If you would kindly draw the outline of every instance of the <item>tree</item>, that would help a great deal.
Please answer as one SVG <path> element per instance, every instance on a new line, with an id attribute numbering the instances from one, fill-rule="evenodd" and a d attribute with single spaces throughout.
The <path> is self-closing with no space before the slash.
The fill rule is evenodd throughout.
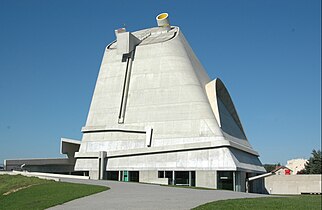
<path id="1" fill-rule="evenodd" d="M 322 174 L 321 161 L 322 163 L 322 154 L 320 150 L 316 150 L 314 149 L 311 154 L 313 155 L 309 158 L 309 159 L 305 166 L 304 170 L 303 170 L 298 173 L 311 174 Z"/>
<path id="2" fill-rule="evenodd" d="M 275 164 L 265 164 L 263 165 L 267 172 L 270 172 L 277 168 L 279 166 L 281 166 L 281 164 L 279 163 Z"/>

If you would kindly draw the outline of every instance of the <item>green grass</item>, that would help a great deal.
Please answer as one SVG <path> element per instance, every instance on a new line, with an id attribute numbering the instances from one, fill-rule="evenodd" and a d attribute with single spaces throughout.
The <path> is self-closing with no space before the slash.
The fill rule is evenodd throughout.
<path id="1" fill-rule="evenodd" d="M 208 203 L 194 208 L 194 210 L 207 210 L 211 209 L 222 210 L 232 210 L 236 209 L 240 210 L 244 209 L 251 210 L 264 210 L 268 209 L 277 210 L 321 210 L 321 195 L 302 195 L 300 196 L 295 196 L 273 197 L 257 198 L 237 199 L 217 201 Z"/>
<path id="2" fill-rule="evenodd" d="M 53 206 L 61 204 L 71 200 L 89 195 L 110 189 L 108 187 L 80 184 L 57 182 L 49 180 L 45 180 L 33 177 L 26 177 L 19 175 L 0 175 L 0 209 L 7 209 L 5 210 L 14 209 L 44 209 Z M 23 187 L 28 187 L 14 192 L 12 190 L 17 189 Z M 11 191 L 11 193 L 7 195 L 3 194 L 9 191 Z"/>

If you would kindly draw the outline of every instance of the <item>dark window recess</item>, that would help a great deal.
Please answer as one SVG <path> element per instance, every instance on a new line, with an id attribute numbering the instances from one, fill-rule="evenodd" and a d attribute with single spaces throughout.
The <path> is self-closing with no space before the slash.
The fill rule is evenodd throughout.
<path id="1" fill-rule="evenodd" d="M 233 172 L 231 171 L 218 171 L 217 174 L 217 188 L 219 189 L 230 190 L 234 190 L 233 181 Z"/>
<path id="2" fill-rule="evenodd" d="M 158 171 L 158 178 L 165 178 L 164 175 L 164 171 Z"/>
<path id="3" fill-rule="evenodd" d="M 194 186 L 195 186 L 195 171 L 191 171 L 191 184 L 189 185 Z"/>
<path id="4" fill-rule="evenodd" d="M 129 171 L 129 181 L 134 182 L 139 182 L 139 171 Z"/>
<path id="5" fill-rule="evenodd" d="M 171 185 L 173 184 L 173 172 L 171 171 L 165 171 L 165 178 L 168 178 L 168 184 Z"/>
<path id="6" fill-rule="evenodd" d="M 175 171 L 175 184 L 180 185 L 189 185 L 189 171 Z"/>
<path id="7" fill-rule="evenodd" d="M 173 172 L 171 171 L 165 171 L 165 178 L 171 178 L 172 179 L 173 178 L 172 175 Z"/>
<path id="8" fill-rule="evenodd" d="M 119 171 L 107 171 L 107 180 L 114 180 L 118 181 L 119 175 Z"/>

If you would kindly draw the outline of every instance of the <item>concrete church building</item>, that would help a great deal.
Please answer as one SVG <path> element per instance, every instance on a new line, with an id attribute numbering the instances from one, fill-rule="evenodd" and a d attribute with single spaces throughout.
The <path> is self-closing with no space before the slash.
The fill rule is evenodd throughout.
<path id="1" fill-rule="evenodd" d="M 258 153 L 253 149 L 248 141 L 234 105 L 226 88 L 220 79 L 211 80 L 194 53 L 179 27 L 169 25 L 168 13 L 162 13 L 156 17 L 158 26 L 133 32 L 127 32 L 124 28 L 115 30 L 116 40 L 106 47 L 104 54 L 86 123 L 82 129 L 83 137 L 80 145 L 72 140 L 62 139 L 62 150 L 66 153 L 72 154 L 76 160 L 74 170 L 84 172 L 89 175 L 91 179 L 104 179 L 124 181 L 135 181 L 147 183 L 186 185 L 240 191 L 246 191 L 245 178 L 266 172 L 258 157 Z"/>
<path id="2" fill-rule="evenodd" d="M 258 153 L 253 150 L 247 139 L 240 120 L 229 93 L 220 79 L 211 80 L 186 40 L 179 27 L 171 26 L 167 14 L 163 13 L 156 17 L 158 27 L 151 28 L 129 33 L 124 29 L 115 30 L 116 40 L 106 47 L 91 104 L 86 124 L 82 129 L 83 137 L 79 151 L 75 154 L 76 160 L 75 171 L 89 171 L 89 176 L 94 179 L 112 179 L 126 181 L 137 181 L 151 183 L 181 184 L 245 191 L 245 177 L 266 172 L 258 158 Z"/>

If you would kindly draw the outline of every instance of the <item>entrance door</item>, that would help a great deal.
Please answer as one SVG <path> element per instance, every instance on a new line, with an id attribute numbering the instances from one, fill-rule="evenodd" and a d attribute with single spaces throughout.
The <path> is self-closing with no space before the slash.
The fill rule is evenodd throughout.
<path id="1" fill-rule="evenodd" d="M 123 181 L 128 182 L 129 180 L 128 171 L 124 171 L 123 174 Z"/>

